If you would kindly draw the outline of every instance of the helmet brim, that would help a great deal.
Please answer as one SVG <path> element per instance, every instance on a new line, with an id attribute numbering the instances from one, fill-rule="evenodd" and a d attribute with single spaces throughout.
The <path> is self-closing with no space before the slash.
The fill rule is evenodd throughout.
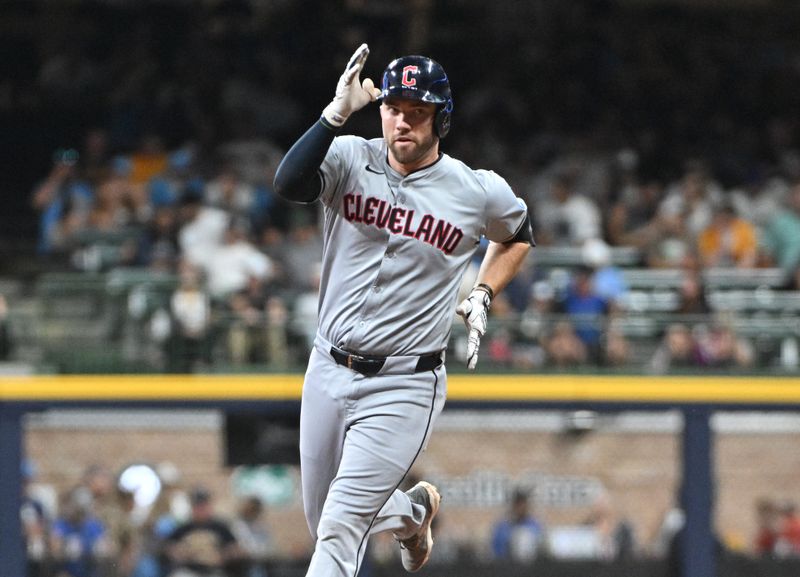
<path id="1" fill-rule="evenodd" d="M 412 88 L 402 87 L 390 87 L 382 91 L 378 99 L 382 100 L 389 97 L 395 97 L 410 100 L 414 100 L 436 104 L 446 104 L 448 100 L 427 90 L 420 90 Z"/>

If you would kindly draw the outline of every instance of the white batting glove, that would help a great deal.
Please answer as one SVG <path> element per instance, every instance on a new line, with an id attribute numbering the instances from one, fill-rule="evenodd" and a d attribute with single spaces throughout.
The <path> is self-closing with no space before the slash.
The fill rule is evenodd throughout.
<path id="1" fill-rule="evenodd" d="M 359 76 L 369 54 L 368 44 L 362 44 L 355 52 L 348 63 L 346 68 L 338 82 L 334 99 L 323 111 L 322 115 L 331 125 L 341 127 L 351 114 L 377 99 L 381 93 L 380 89 L 376 88 L 372 80 L 368 78 L 359 83 Z"/>
<path id="2" fill-rule="evenodd" d="M 471 290 L 468 297 L 461 302 L 456 309 L 456 313 L 463 318 L 468 333 L 467 356 L 467 365 L 469 370 L 474 370 L 477 364 L 480 341 L 487 329 L 488 313 L 493 295 L 489 287 L 483 288 L 483 285 L 479 285 Z"/>

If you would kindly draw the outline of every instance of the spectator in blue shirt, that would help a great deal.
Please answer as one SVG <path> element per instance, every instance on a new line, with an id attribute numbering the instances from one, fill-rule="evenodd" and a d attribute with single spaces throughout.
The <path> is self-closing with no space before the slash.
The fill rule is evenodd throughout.
<path id="1" fill-rule="evenodd" d="M 86 488 L 80 487 L 68 494 L 62 506 L 62 514 L 53 522 L 51 540 L 52 555 L 57 569 L 56 575 L 73 577 L 99 577 L 102 561 L 106 556 L 108 546 L 105 527 L 91 512 L 92 506 L 92 497 Z"/>
<path id="2" fill-rule="evenodd" d="M 75 149 L 59 149 L 54 153 L 52 169 L 46 178 L 36 186 L 32 194 L 31 205 L 39 214 L 39 238 L 37 248 L 40 255 L 49 255 L 63 248 L 72 233 L 84 225 L 93 203 L 93 192 L 89 184 L 79 178 L 77 169 L 78 153 Z"/>
<path id="3" fill-rule="evenodd" d="M 507 515 L 495 524 L 492 533 L 492 552 L 495 559 L 522 563 L 531 561 L 536 558 L 543 544 L 544 530 L 539 521 L 531 514 L 528 493 L 518 489 L 513 493 Z"/>
<path id="4" fill-rule="evenodd" d="M 597 293 L 592 281 L 592 269 L 584 266 L 579 268 L 574 272 L 571 285 L 568 290 L 563 303 L 563 312 L 569 315 L 577 335 L 586 346 L 592 358 L 596 361 L 600 358 L 603 324 L 609 311 L 608 301 Z"/>

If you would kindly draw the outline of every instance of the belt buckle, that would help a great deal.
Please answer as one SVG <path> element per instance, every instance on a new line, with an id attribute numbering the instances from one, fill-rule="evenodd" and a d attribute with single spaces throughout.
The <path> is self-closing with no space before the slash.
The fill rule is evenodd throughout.
<path id="1" fill-rule="evenodd" d="M 367 359 L 364 356 L 356 354 L 351 353 L 347 353 L 347 367 L 351 369 L 353 368 L 353 364 Z"/>

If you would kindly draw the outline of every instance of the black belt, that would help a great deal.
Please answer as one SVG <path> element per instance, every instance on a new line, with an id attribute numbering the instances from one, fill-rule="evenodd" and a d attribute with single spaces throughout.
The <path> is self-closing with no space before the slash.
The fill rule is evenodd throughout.
<path id="1" fill-rule="evenodd" d="M 366 376 L 373 376 L 379 372 L 384 365 L 387 359 L 386 357 L 365 356 L 346 352 L 332 346 L 330 353 L 333 359 L 339 364 L 347 367 Z M 434 369 L 442 364 L 441 352 L 419 356 L 414 372 L 416 373 Z"/>

